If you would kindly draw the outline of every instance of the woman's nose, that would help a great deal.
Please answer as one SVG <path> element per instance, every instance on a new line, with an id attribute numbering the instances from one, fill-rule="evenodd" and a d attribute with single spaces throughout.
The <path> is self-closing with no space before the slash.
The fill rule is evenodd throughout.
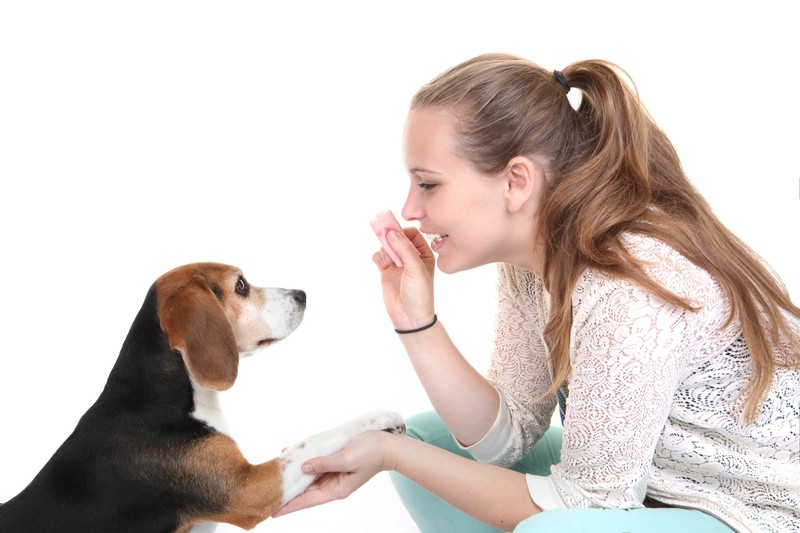
<path id="1" fill-rule="evenodd" d="M 421 208 L 418 203 L 414 200 L 411 191 L 409 193 L 401 211 L 401 216 L 407 221 L 413 221 L 418 220 L 422 217 L 422 212 Z"/>

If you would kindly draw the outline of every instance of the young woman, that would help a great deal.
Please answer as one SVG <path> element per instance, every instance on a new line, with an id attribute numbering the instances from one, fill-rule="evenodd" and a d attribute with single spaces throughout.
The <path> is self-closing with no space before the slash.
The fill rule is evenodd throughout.
<path id="1" fill-rule="evenodd" d="M 400 267 L 382 250 L 376 254 L 386 309 L 436 412 L 409 420 L 409 436 L 370 433 L 357 438 L 341 453 L 308 461 L 306 471 L 326 474 L 311 489 L 284 508 L 284 513 L 346 496 L 378 472 L 391 469 L 401 497 L 422 531 L 732 531 L 800 531 L 800 312 L 769 268 L 722 224 L 684 175 L 675 151 L 612 63 L 585 60 L 551 73 L 522 58 L 495 54 L 476 57 L 447 71 L 422 88 L 413 100 L 405 131 L 405 160 L 412 184 L 401 215 L 420 226 L 388 233 L 389 245 L 402 258 Z M 440 271 L 451 273 L 497 262 L 499 292 L 495 348 L 487 378 L 470 366 L 454 345 L 435 314 L 433 281 L 436 252 Z M 548 427 L 557 404 L 561 409 L 563 430 Z M 581 105 L 573 109 L 565 93 L 581 90 Z"/>

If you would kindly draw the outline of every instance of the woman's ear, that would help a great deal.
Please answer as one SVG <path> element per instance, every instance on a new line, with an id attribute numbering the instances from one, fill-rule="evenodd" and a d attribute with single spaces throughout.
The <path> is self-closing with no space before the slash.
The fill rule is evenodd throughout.
<path id="1" fill-rule="evenodd" d="M 538 164 L 530 158 L 525 156 L 518 156 L 511 159 L 507 165 L 506 174 L 507 189 L 506 190 L 506 197 L 507 207 L 510 212 L 515 213 L 522 209 L 530 200 L 538 195 L 541 188 L 541 180 L 543 175 Z"/>

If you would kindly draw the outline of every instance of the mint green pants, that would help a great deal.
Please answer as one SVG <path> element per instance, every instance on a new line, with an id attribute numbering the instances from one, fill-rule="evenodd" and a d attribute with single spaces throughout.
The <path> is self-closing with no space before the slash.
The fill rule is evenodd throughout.
<path id="1" fill-rule="evenodd" d="M 514 533 L 693 533 L 734 533 L 732 529 L 712 516 L 697 510 L 666 508 L 651 509 L 644 508 L 631 510 L 601 509 L 563 509 L 546 511 L 523 521 L 514 529 Z M 391 478 L 404 505 L 422 533 L 499 533 L 499 531 L 474 519 L 439 499 L 404 477 L 393 472 Z M 520 472 L 547 476 L 552 465 L 560 462 L 561 428 L 551 428 L 536 444 L 529 454 L 510 468 Z M 407 420 L 408 435 L 438 447 L 466 457 L 471 457 L 457 445 L 451 434 L 434 412 L 414 416 Z"/>

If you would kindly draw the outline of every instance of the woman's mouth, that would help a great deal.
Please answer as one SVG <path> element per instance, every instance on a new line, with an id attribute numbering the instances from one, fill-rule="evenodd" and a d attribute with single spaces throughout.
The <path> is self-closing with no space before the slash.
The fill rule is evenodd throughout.
<path id="1" fill-rule="evenodd" d="M 439 233 L 426 233 L 425 235 L 430 242 L 432 251 L 437 252 L 439 251 L 448 235 Z"/>

